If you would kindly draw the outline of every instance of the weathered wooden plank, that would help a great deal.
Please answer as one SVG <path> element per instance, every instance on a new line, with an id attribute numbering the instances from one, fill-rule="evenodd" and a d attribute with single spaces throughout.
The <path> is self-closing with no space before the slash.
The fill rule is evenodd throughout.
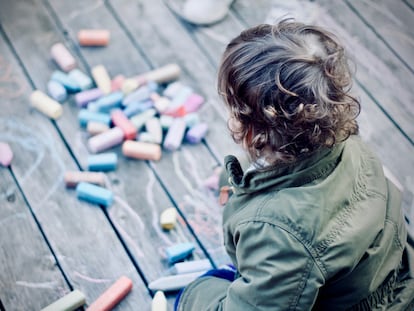
<path id="1" fill-rule="evenodd" d="M 174 231 L 168 232 L 161 230 L 159 223 L 159 216 L 163 210 L 173 205 L 150 168 L 144 161 L 128 160 L 120 153 L 120 146 L 111 150 L 118 153 L 119 163 L 116 172 L 108 174 L 112 184 L 110 187 L 116 195 L 116 202 L 109 210 L 108 214 L 134 258 L 148 281 L 151 281 L 167 273 L 168 264 L 163 253 L 165 248 L 179 242 L 192 241 L 197 247 L 197 242 L 186 227 L 185 222 L 180 222 Z M 119 26 L 103 4 L 90 8 L 88 2 L 81 6 L 79 3 L 54 0 L 50 2 L 52 8 L 70 36 L 74 38 L 79 30 L 85 28 L 104 28 L 110 30 L 112 37 L 117 36 L 117 40 L 112 40 L 108 48 L 92 50 L 80 47 L 79 51 L 89 67 L 95 64 L 111 64 L 111 74 L 123 74 L 128 77 L 144 72 L 150 68 Z M 73 126 L 74 119 L 63 119 L 58 123 L 77 157 L 83 162 L 88 153 L 86 146 L 86 135 L 79 135 L 83 130 Z M 205 256 L 198 246 L 194 253 L 194 258 L 200 258 Z M 115 51 L 127 51 L 128 55 L 118 57 Z M 74 130 L 78 135 L 78 139 L 73 139 Z M 118 71 L 120 67 L 123 71 Z"/>
<path id="2" fill-rule="evenodd" d="M 45 301 L 53 301 L 59 299 L 63 293 L 69 291 L 69 287 L 57 265 L 53 254 L 46 243 L 18 187 L 13 178 L 10 170 L 0 167 L 0 262 L 0 298 L 6 310 L 27 310 L 32 309 L 39 310 L 45 305 Z M 16 143 L 9 140 L 7 122 L 1 118 L 0 127 L 1 131 L 0 140 L 8 142 L 13 150 Z"/>
<path id="3" fill-rule="evenodd" d="M 89 304 L 94 300 L 110 285 L 122 275 L 128 276 L 134 282 L 134 289 L 120 306 L 123 310 L 135 310 L 137 305 L 149 305 L 150 299 L 147 289 L 101 208 L 79 201 L 73 191 L 66 191 L 63 182 L 63 175 L 66 170 L 76 169 L 76 165 L 52 123 L 37 112 L 30 110 L 28 97 L 32 87 L 26 79 L 35 80 L 36 73 L 47 71 L 48 62 L 43 61 L 45 53 L 43 49 L 56 39 L 53 28 L 38 3 L 27 1 L 23 3 L 13 2 L 1 3 L 0 15 L 3 29 L 12 42 L 16 52 L 30 75 L 26 77 L 8 49 L 6 42 L 1 37 L 0 54 L 10 66 L 11 83 L 7 83 L 2 89 L 6 95 L 14 94 L 14 98 L 7 96 L 2 97 L 0 114 L 2 119 L 1 125 L 10 128 L 6 133 L 15 144 L 15 157 L 13 163 L 13 170 L 26 198 L 44 231 L 56 256 L 72 287 L 80 290 L 85 293 Z M 39 300 L 39 304 L 47 305 L 53 302 L 46 296 Z M 27 269 L 38 269 L 34 265 Z M 25 19 L 17 18 L 25 15 Z"/>
<path id="4" fill-rule="evenodd" d="M 414 0 L 403 0 L 403 4 L 404 3 L 412 10 L 414 10 Z"/>

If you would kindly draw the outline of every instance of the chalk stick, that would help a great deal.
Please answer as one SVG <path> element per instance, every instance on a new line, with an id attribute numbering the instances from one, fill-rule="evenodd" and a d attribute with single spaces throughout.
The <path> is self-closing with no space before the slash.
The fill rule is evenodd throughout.
<path id="1" fill-rule="evenodd" d="M 167 311 L 168 306 L 167 304 L 167 300 L 164 293 L 161 291 L 157 291 L 154 296 L 152 300 L 151 307 L 151 311 Z"/>
<path id="2" fill-rule="evenodd" d="M 201 140 L 205 137 L 208 130 L 208 126 L 207 123 L 204 122 L 202 123 L 197 124 L 188 130 L 185 136 L 186 141 L 187 141 L 192 144 L 196 144 L 201 142 Z"/>
<path id="3" fill-rule="evenodd" d="M 136 80 L 138 79 L 128 78 L 130 79 L 125 79 L 122 84 L 121 89 L 123 93 L 127 95 L 128 94 L 136 90 L 140 85 L 139 81 Z"/>
<path id="4" fill-rule="evenodd" d="M 69 78 L 70 78 L 75 81 L 79 85 L 81 90 L 84 90 L 89 89 L 93 86 L 93 82 L 91 78 L 79 69 L 75 68 L 68 73 Z"/>
<path id="5" fill-rule="evenodd" d="M 85 107 L 88 103 L 96 100 L 102 96 L 103 96 L 103 92 L 98 88 L 92 88 L 94 89 L 87 90 L 80 92 L 75 95 L 75 101 L 78 107 Z"/>
<path id="6" fill-rule="evenodd" d="M 170 106 L 173 108 L 173 107 L 177 107 L 183 105 L 189 98 L 193 93 L 193 91 L 190 87 L 186 86 L 182 86 L 176 94 L 172 97 Z"/>
<path id="7" fill-rule="evenodd" d="M 160 96 L 159 94 L 154 92 L 150 94 L 150 99 L 153 101 L 155 109 L 160 113 L 162 113 L 170 106 L 171 102 L 168 98 L 164 96 Z"/>
<path id="8" fill-rule="evenodd" d="M 166 249 L 166 253 L 168 260 L 169 263 L 175 263 L 186 258 L 191 255 L 195 247 L 192 243 L 186 242 L 188 243 L 179 243 L 167 248 Z"/>
<path id="9" fill-rule="evenodd" d="M 140 142 L 144 142 L 154 144 L 159 144 L 156 140 L 150 133 L 143 131 L 141 131 L 138 135 L 136 140 Z"/>
<path id="10" fill-rule="evenodd" d="M 105 95 L 109 94 L 112 90 L 111 80 L 108 73 L 106 69 L 103 65 L 98 65 L 94 67 L 93 67 L 91 71 L 92 76 L 94 81 L 97 86 Z"/>
<path id="11" fill-rule="evenodd" d="M 87 144 L 88 148 L 91 152 L 96 153 L 109 149 L 122 143 L 124 139 L 124 134 L 122 130 L 118 127 L 113 127 L 106 131 L 89 138 Z"/>
<path id="12" fill-rule="evenodd" d="M 78 113 L 78 118 L 80 125 L 80 126 L 84 127 L 86 126 L 88 122 L 92 121 L 99 122 L 105 124 L 108 126 L 112 125 L 111 124 L 111 120 L 110 115 L 109 115 L 105 113 L 93 112 L 86 109 L 81 109 Z"/>
<path id="13" fill-rule="evenodd" d="M 122 103 L 125 107 L 126 106 L 132 103 L 137 102 L 148 100 L 150 98 L 150 94 L 154 91 L 147 84 L 138 88 L 130 93 L 126 96 L 125 97 Z"/>
<path id="14" fill-rule="evenodd" d="M 129 118 L 141 113 L 147 110 L 152 107 L 153 107 L 153 104 L 151 100 L 149 100 L 145 101 L 132 103 L 125 107 L 125 108 L 123 111 L 126 117 L 127 116 Z"/>
<path id="15" fill-rule="evenodd" d="M 122 92 L 118 91 L 117 92 L 113 92 L 107 95 L 105 95 L 101 97 L 95 101 L 89 103 L 88 105 L 88 109 L 92 111 L 94 111 L 108 113 L 112 110 L 121 107 L 123 98 L 124 96 Z"/>
<path id="16" fill-rule="evenodd" d="M 161 125 L 159 118 L 157 118 L 153 117 L 153 118 L 148 119 L 145 124 L 146 131 L 154 138 L 154 142 L 158 144 L 161 144 L 163 136 L 163 133 Z"/>
<path id="17" fill-rule="evenodd" d="M 108 45 L 110 38 L 110 33 L 108 30 L 102 29 L 83 29 L 79 31 L 77 35 L 78 41 L 81 46 L 104 46 Z"/>
<path id="18" fill-rule="evenodd" d="M 108 311 L 114 308 L 116 304 L 118 304 L 131 290 L 133 286 L 132 282 L 128 277 L 122 276 L 89 306 L 86 310 L 89 311 Z"/>
<path id="19" fill-rule="evenodd" d="M 165 96 L 171 99 L 172 98 L 176 96 L 183 87 L 184 89 L 185 85 L 180 81 L 176 81 L 167 85 L 163 92 L 163 96 Z"/>
<path id="20" fill-rule="evenodd" d="M 111 114 L 112 124 L 113 122 L 114 126 L 118 127 L 122 130 L 125 139 L 135 139 L 137 134 L 137 129 L 133 123 L 126 117 L 122 110 L 112 110 Z"/>
<path id="21" fill-rule="evenodd" d="M 146 121 L 151 118 L 155 116 L 157 112 L 156 111 L 155 109 L 151 108 L 149 109 L 148 109 L 139 114 L 135 115 L 130 118 L 130 120 L 135 127 L 139 130 L 144 126 Z"/>
<path id="22" fill-rule="evenodd" d="M 128 140 L 123 143 L 122 148 L 122 153 L 127 157 L 144 160 L 151 160 L 156 161 L 160 160 L 161 156 L 161 147 L 157 144 Z"/>
<path id="23" fill-rule="evenodd" d="M 13 158 L 13 153 L 11 148 L 9 144 L 4 142 L 0 142 L 0 165 L 6 167 L 10 166 L 11 163 Z"/>
<path id="24" fill-rule="evenodd" d="M 105 124 L 98 122 L 93 121 L 89 121 L 86 128 L 87 132 L 92 136 L 103 133 L 104 132 L 108 130 L 109 130 L 109 126 Z"/>
<path id="25" fill-rule="evenodd" d="M 56 81 L 50 80 L 47 84 L 47 92 L 50 97 L 59 102 L 63 102 L 67 97 L 67 92 L 64 86 L 60 83 Z"/>
<path id="26" fill-rule="evenodd" d="M 75 289 L 71 292 L 53 303 L 40 310 L 43 311 L 70 311 L 75 310 L 79 308 L 85 304 L 85 295 L 81 292 L 80 291 Z"/>
<path id="27" fill-rule="evenodd" d="M 180 67 L 176 64 L 167 64 L 167 65 L 145 73 L 136 77 L 135 78 L 139 81 L 143 79 L 146 81 L 153 81 L 159 83 L 165 83 L 170 81 L 175 80 L 180 76 L 181 71 Z"/>
<path id="28" fill-rule="evenodd" d="M 116 153 L 111 152 L 109 153 L 105 153 L 94 155 L 89 155 L 87 159 L 87 162 L 88 170 L 93 171 L 112 171 L 116 169 L 118 161 L 118 158 Z"/>
<path id="29" fill-rule="evenodd" d="M 113 201 L 113 193 L 109 190 L 100 186 L 85 182 L 81 182 L 77 184 L 76 189 L 77 196 L 79 199 L 87 201 L 91 203 L 102 205 L 107 207 L 111 205 Z"/>
<path id="30" fill-rule="evenodd" d="M 168 130 L 170 128 L 174 121 L 174 117 L 166 115 L 161 115 L 159 119 L 160 119 L 160 123 L 163 130 Z"/>
<path id="31" fill-rule="evenodd" d="M 163 277 L 149 283 L 148 286 L 150 290 L 155 291 L 162 291 L 166 292 L 171 291 L 177 291 L 185 287 L 190 283 L 207 271 L 200 271 L 191 273 L 174 275 Z"/>
<path id="32" fill-rule="evenodd" d="M 167 132 L 163 145 L 164 148 L 168 150 L 173 151 L 177 150 L 181 145 L 185 132 L 186 128 L 186 124 L 183 118 L 175 118 Z"/>
<path id="33" fill-rule="evenodd" d="M 204 103 L 204 99 L 201 95 L 194 93 L 190 95 L 189 95 L 183 104 L 185 109 L 187 112 L 188 113 L 196 112 L 197 111 L 201 108 Z"/>
<path id="34" fill-rule="evenodd" d="M 177 220 L 177 212 L 175 208 L 173 207 L 169 208 L 168 208 L 161 213 L 160 218 L 160 223 L 162 228 L 166 230 L 170 230 L 174 228 L 176 224 Z"/>
<path id="35" fill-rule="evenodd" d="M 80 85 L 74 79 L 70 78 L 68 74 L 62 71 L 58 70 L 57 70 L 55 71 L 54 71 L 51 77 L 51 79 L 60 83 L 64 86 L 67 91 L 72 93 L 80 91 Z"/>
<path id="36" fill-rule="evenodd" d="M 76 187 L 78 183 L 83 182 L 85 182 L 95 184 L 101 186 L 105 186 L 105 174 L 100 172 L 96 172 L 76 171 L 67 171 L 64 176 L 64 180 L 66 187 L 71 188 Z"/>
<path id="37" fill-rule="evenodd" d="M 121 90 L 123 83 L 125 79 L 126 78 L 122 75 L 116 75 L 111 81 L 111 88 L 112 92 L 118 91 Z"/>
<path id="38" fill-rule="evenodd" d="M 207 259 L 200 259 L 202 260 L 198 260 L 179 262 L 175 263 L 171 269 L 170 269 L 172 273 L 177 274 L 183 274 L 197 272 L 206 271 L 213 268 L 209 260 Z"/>
<path id="39" fill-rule="evenodd" d="M 201 122 L 200 121 L 199 114 L 194 112 L 193 113 L 189 113 L 187 114 L 183 117 L 185 121 L 187 128 L 190 128 Z"/>
<path id="40" fill-rule="evenodd" d="M 63 109 L 60 103 L 54 100 L 39 90 L 35 90 L 31 95 L 30 98 L 31 102 L 31 106 L 35 108 L 50 118 L 57 120 L 62 114 L 63 113 Z"/>
<path id="41" fill-rule="evenodd" d="M 57 43 L 52 46 L 50 51 L 52 59 L 56 62 L 60 69 L 66 72 L 70 71 L 76 67 L 76 61 L 75 59 L 66 47 L 61 43 Z"/>

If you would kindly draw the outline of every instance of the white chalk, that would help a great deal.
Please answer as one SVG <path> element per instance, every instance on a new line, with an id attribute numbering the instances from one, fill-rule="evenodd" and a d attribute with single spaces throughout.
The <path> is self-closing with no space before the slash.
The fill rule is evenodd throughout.
<path id="1" fill-rule="evenodd" d="M 152 302 L 151 307 L 151 311 L 167 311 L 167 301 L 165 295 L 162 291 L 157 291 L 154 296 Z"/>
<path id="2" fill-rule="evenodd" d="M 201 271 L 205 271 L 213 268 L 209 260 L 207 259 L 200 259 L 202 260 L 198 260 L 179 262 L 175 263 L 171 268 L 171 272 L 175 274 L 183 274 L 197 272 Z"/>
<path id="3" fill-rule="evenodd" d="M 207 271 L 201 271 L 197 272 L 184 274 L 173 275 L 160 278 L 152 282 L 150 282 L 148 286 L 150 290 L 157 291 L 157 290 L 162 291 L 175 291 L 179 290 L 183 288 Z"/>

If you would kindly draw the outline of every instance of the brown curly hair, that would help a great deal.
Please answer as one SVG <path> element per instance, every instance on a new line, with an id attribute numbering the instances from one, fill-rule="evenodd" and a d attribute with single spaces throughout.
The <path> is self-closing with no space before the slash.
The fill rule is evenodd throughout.
<path id="1" fill-rule="evenodd" d="M 298 156 L 311 153 L 322 147 L 331 147 L 337 143 L 346 140 L 350 135 L 359 133 L 356 118 L 360 111 L 360 102 L 349 94 L 352 82 L 352 75 L 344 49 L 335 36 L 322 28 L 297 22 L 291 19 L 284 19 L 275 25 L 263 24 L 245 30 L 228 44 L 222 58 L 218 75 L 218 90 L 230 111 L 230 118 L 228 124 L 233 139 L 238 143 L 243 143 L 253 161 L 263 156 L 271 163 L 291 162 L 296 160 Z"/>

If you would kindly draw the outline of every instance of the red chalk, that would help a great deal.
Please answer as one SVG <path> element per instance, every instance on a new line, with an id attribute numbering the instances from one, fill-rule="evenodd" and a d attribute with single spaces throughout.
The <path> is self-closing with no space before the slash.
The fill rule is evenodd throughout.
<path id="1" fill-rule="evenodd" d="M 134 125 L 125 115 L 121 110 L 115 110 L 111 112 L 111 118 L 114 125 L 118 127 L 123 131 L 125 139 L 135 139 L 137 134 L 137 129 Z"/>
<path id="2" fill-rule="evenodd" d="M 80 45 L 83 46 L 105 46 L 108 44 L 110 37 L 110 33 L 108 30 L 100 29 L 83 29 L 78 32 L 78 40 Z"/>
<path id="3" fill-rule="evenodd" d="M 131 290 L 133 286 L 132 282 L 128 277 L 122 276 L 110 287 L 95 301 L 85 310 L 90 311 L 108 311 L 114 308 L 116 304 L 120 302 Z"/>
<path id="4" fill-rule="evenodd" d="M 13 157 L 13 153 L 8 143 L 0 142 L 0 165 L 7 167 L 10 165 Z"/>

